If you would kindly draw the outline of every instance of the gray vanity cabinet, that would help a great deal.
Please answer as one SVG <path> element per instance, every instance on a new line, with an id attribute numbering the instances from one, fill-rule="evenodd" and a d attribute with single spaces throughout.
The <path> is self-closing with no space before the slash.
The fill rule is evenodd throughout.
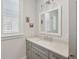
<path id="1" fill-rule="evenodd" d="M 40 46 L 33 43 L 27 40 L 26 41 L 26 53 L 27 59 L 48 59 L 48 50 L 45 49 L 41 47 Z"/>
<path id="2" fill-rule="evenodd" d="M 59 55 L 59 54 L 54 53 L 49 50 L 44 48 L 44 47 L 38 45 L 27 40 L 26 41 L 26 54 L 27 58 L 25 59 L 68 59 L 64 57 Z"/>
<path id="3" fill-rule="evenodd" d="M 31 56 L 35 59 L 48 59 L 48 50 L 47 50 L 40 46 L 36 44 L 32 43 L 32 48 L 33 56 Z"/>
<path id="4" fill-rule="evenodd" d="M 32 53 L 31 44 L 30 42 L 26 40 L 26 55 L 27 55 L 26 59 L 31 59 L 31 54 L 32 56 L 31 51 Z"/>

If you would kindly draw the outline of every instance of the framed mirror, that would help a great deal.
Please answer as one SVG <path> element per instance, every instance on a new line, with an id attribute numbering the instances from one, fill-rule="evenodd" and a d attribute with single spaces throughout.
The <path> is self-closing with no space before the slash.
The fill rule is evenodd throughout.
<path id="1" fill-rule="evenodd" d="M 39 29 L 40 33 L 48 34 L 57 35 L 61 35 L 61 7 L 57 7 L 52 9 L 51 9 L 47 11 L 40 13 L 39 18 Z"/>

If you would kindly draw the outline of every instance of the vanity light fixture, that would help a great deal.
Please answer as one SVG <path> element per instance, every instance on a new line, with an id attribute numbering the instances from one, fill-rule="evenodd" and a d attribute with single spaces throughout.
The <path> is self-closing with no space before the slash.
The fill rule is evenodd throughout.
<path id="1" fill-rule="evenodd" d="M 41 24 L 43 24 L 43 20 L 41 20 Z"/>
<path id="2" fill-rule="evenodd" d="M 55 1 L 53 0 L 49 0 L 45 2 L 47 3 L 45 4 L 50 4 Z"/>
<path id="3" fill-rule="evenodd" d="M 50 0 L 46 1 L 46 4 L 50 4 L 51 3 Z"/>
<path id="4" fill-rule="evenodd" d="M 33 23 L 29 23 L 29 27 L 32 28 L 34 27 Z"/>
<path id="5" fill-rule="evenodd" d="M 51 1 L 53 2 L 54 0 Z"/>
<path id="6" fill-rule="evenodd" d="M 41 7 L 40 5 L 42 11 L 43 11 L 47 9 L 49 9 L 55 6 L 56 3 L 55 0 L 46 0 L 42 5 L 41 3 Z"/>
<path id="7" fill-rule="evenodd" d="M 43 8 L 43 5 L 41 5 L 41 8 Z"/>
<path id="8" fill-rule="evenodd" d="M 30 17 L 26 17 L 26 22 L 29 23 L 30 21 Z"/>

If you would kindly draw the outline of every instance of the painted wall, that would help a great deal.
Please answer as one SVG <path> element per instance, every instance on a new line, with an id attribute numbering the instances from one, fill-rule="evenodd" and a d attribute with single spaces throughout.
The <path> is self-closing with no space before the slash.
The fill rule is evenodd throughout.
<path id="1" fill-rule="evenodd" d="M 36 34 L 36 23 L 35 25 L 36 21 L 36 0 L 23 0 L 23 12 L 24 24 L 25 35 L 26 37 L 33 36 Z M 26 17 L 30 17 L 30 22 L 28 23 L 26 21 Z M 33 23 L 34 25 L 34 27 L 32 28 L 29 27 L 29 24 L 30 23 Z"/>
<path id="2" fill-rule="evenodd" d="M 57 36 L 53 36 L 52 34 L 52 38 L 55 39 L 61 39 L 67 41 L 68 41 L 69 37 L 69 15 L 68 11 L 69 13 L 68 8 L 69 8 L 68 5 L 69 0 L 56 0 L 54 1 L 58 4 L 56 5 L 60 5 L 62 9 L 62 33 L 60 37 Z M 38 14 L 39 16 L 40 10 L 40 6 L 41 2 L 44 2 L 46 0 L 37 0 L 37 19 L 39 19 Z M 37 22 L 37 25 L 38 25 L 39 22 Z M 37 27 L 38 27 L 39 26 L 37 26 Z"/>
<path id="3" fill-rule="evenodd" d="M 9 41 L 8 39 L 6 40 L 2 40 L 1 43 L 1 59 L 20 59 L 24 57 L 25 55 L 26 57 L 26 43 L 24 38 L 14 38 L 16 39 L 9 38 Z"/>

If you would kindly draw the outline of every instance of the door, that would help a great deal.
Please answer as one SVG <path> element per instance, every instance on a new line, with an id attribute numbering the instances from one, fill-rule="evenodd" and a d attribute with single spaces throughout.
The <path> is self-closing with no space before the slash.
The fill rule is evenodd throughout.
<path id="1" fill-rule="evenodd" d="M 77 18 L 76 20 L 77 17 L 76 12 L 77 14 L 76 8 L 77 10 L 76 6 L 77 7 L 76 3 L 77 4 L 76 2 L 78 1 L 74 0 L 69 0 L 69 59 L 77 59 L 77 46 L 76 48 L 77 44 L 77 24 L 76 26 L 77 22 Z"/>

